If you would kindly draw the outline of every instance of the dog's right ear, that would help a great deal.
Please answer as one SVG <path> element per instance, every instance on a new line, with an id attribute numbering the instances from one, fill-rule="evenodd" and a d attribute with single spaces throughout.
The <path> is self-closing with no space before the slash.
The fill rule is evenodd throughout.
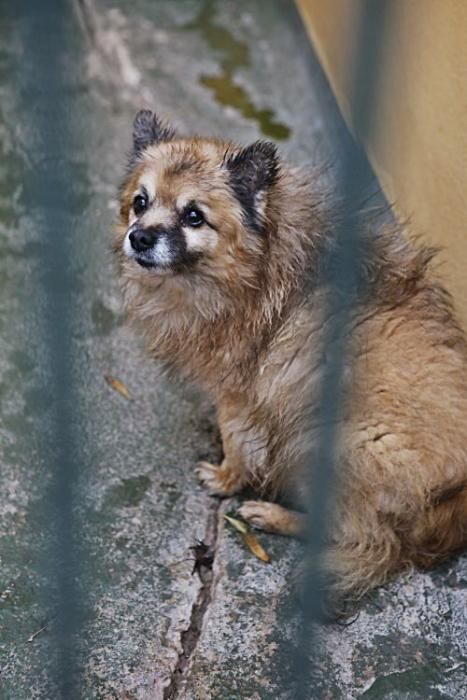
<path id="1" fill-rule="evenodd" d="M 132 158 L 133 162 L 137 160 L 140 155 L 147 147 L 166 141 L 172 140 L 176 135 L 175 130 L 158 118 L 156 114 L 149 110 L 140 110 L 135 118 L 133 125 L 133 149 Z"/>

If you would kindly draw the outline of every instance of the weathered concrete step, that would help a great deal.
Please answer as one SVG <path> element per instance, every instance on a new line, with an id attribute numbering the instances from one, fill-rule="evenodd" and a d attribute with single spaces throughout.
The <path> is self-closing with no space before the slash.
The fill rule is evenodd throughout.
<path id="1" fill-rule="evenodd" d="M 292 3 L 282 0 L 262 1 L 128 0 L 78 0 L 68 26 L 67 87 L 59 97 L 72 117 L 74 139 L 69 156 L 74 179 L 65 185 L 71 194 L 69 218 L 78 313 L 73 320 L 73 358 L 76 371 L 82 466 L 76 509 L 84 555 L 78 581 L 85 607 L 80 647 L 84 669 L 79 698 L 158 699 L 165 695 L 193 700 L 289 698 L 292 692 L 291 663 L 295 655 L 299 617 L 290 584 L 302 554 L 298 543 L 260 535 L 273 560 L 268 566 L 253 558 L 221 515 L 237 502 L 219 504 L 197 486 L 192 467 L 200 457 L 216 458 L 219 448 L 210 407 L 193 389 L 166 378 L 142 352 L 137 336 L 124 326 L 109 251 L 110 229 L 115 210 L 115 192 L 136 109 L 154 107 L 184 130 L 229 136 L 245 142 L 260 137 L 277 138 L 283 153 L 300 163 L 335 159 L 334 138 L 341 125 Z M 49 465 L 39 442 L 51 410 L 47 373 L 39 341 L 43 300 L 35 287 L 42 244 L 38 236 L 44 212 L 20 188 L 40 154 L 35 152 L 34 110 L 25 111 L 20 67 L 27 48 L 20 41 L 32 18 L 18 4 L 16 15 L 2 22 L 0 58 L 0 272 L 0 458 L 2 477 L 0 496 L 0 696 L 6 700 L 60 697 L 48 679 L 54 660 L 54 623 L 46 567 Z M 413 574 L 378 592 L 349 627 L 331 625 L 320 630 L 319 664 L 309 698 L 386 698 L 418 700 L 465 697 L 467 561 L 464 556 L 429 575 Z M 187 559 L 197 538 L 214 546 L 213 574 L 201 582 Z M 124 381 L 134 398 L 128 402 L 103 380 L 108 373 Z M 48 622 L 50 626 L 28 642 Z"/>

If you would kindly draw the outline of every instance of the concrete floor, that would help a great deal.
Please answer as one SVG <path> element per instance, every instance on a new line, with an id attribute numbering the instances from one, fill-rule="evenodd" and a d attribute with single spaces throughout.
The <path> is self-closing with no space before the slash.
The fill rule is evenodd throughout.
<path id="1" fill-rule="evenodd" d="M 70 27 L 70 81 L 61 97 L 76 128 L 69 159 L 74 179 L 68 235 L 73 252 L 73 295 L 76 311 L 71 325 L 82 469 L 75 489 L 82 556 L 76 586 L 84 609 L 78 651 L 83 672 L 77 697 L 88 699 L 285 699 L 293 696 L 291 671 L 300 619 L 289 582 L 302 555 L 300 545 L 284 539 L 259 535 L 273 561 L 269 566 L 252 557 L 221 515 L 236 509 L 237 499 L 221 502 L 206 495 L 197 483 L 192 468 L 201 457 L 217 458 L 219 445 L 210 405 L 194 389 L 163 376 L 155 364 L 144 356 L 139 338 L 124 325 L 109 247 L 116 188 L 129 143 L 132 117 L 141 106 L 155 108 L 183 130 L 228 136 L 246 142 L 259 137 L 276 138 L 284 155 L 298 163 L 332 161 L 339 157 L 335 145 L 343 127 L 292 3 L 285 0 L 206 0 L 132 0 L 79 0 Z M 44 351 L 40 343 L 44 299 L 34 285 L 41 250 L 39 213 L 24 192 L 23 181 L 34 164 L 34 108 L 25 115 L 17 83 L 23 50 L 14 19 L 2 23 L 0 57 L 0 446 L 0 697 L 4 700 L 65 697 L 53 680 L 55 615 L 47 555 L 50 540 L 48 489 L 51 476 L 43 441 L 52 409 Z M 466 697 L 466 621 L 467 557 L 460 557 L 429 574 L 413 573 L 376 592 L 350 626 L 329 625 L 318 630 L 317 667 L 307 696 L 311 699 L 461 700 Z M 215 550 L 212 574 L 192 577 L 191 545 L 204 540 Z M 104 382 L 107 373 L 124 381 L 134 399 L 129 402 Z"/>

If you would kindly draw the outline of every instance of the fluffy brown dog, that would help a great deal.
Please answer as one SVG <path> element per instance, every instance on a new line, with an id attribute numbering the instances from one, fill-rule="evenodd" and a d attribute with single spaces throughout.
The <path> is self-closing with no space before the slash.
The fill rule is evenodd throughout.
<path id="1" fill-rule="evenodd" d="M 220 467 L 205 463 L 198 466 L 199 477 L 212 494 L 228 496 L 249 485 L 271 498 L 287 492 L 306 510 L 307 500 L 302 457 L 319 432 L 312 397 L 317 395 L 323 371 L 322 328 L 326 326 L 327 290 L 321 269 L 332 227 L 312 174 L 293 170 L 280 161 L 273 144 L 261 141 L 244 148 L 214 139 L 180 137 L 147 110 L 135 117 L 132 156 L 120 192 L 121 210 L 116 242 L 127 309 L 143 329 L 150 353 L 208 391 L 217 406 L 225 457 Z M 411 564 L 427 566 L 464 545 L 467 536 L 467 346 L 453 315 L 449 295 L 428 273 L 433 251 L 415 246 L 394 229 L 369 235 L 361 268 L 366 290 L 352 314 L 337 469 L 339 476 L 337 507 L 327 564 L 339 590 L 359 594 L 385 580 L 388 574 Z M 249 501 L 240 508 L 241 515 L 257 527 L 283 534 L 300 534 L 304 515 L 265 501 Z"/>

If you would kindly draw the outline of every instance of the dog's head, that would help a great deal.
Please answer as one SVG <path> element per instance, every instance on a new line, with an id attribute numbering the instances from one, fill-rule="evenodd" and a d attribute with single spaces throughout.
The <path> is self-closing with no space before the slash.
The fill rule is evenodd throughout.
<path id="1" fill-rule="evenodd" d="M 214 139 L 180 137 L 151 112 L 144 109 L 136 115 L 133 128 L 133 146 L 128 169 L 120 190 L 120 220 L 116 245 L 126 271 L 130 276 L 142 275 L 149 280 L 150 276 L 173 275 L 207 275 L 218 280 L 243 281 L 252 287 L 256 269 L 267 246 L 268 230 L 271 226 L 268 211 L 268 203 L 273 187 L 279 176 L 279 162 L 274 144 L 260 141 L 243 148 Z"/>

